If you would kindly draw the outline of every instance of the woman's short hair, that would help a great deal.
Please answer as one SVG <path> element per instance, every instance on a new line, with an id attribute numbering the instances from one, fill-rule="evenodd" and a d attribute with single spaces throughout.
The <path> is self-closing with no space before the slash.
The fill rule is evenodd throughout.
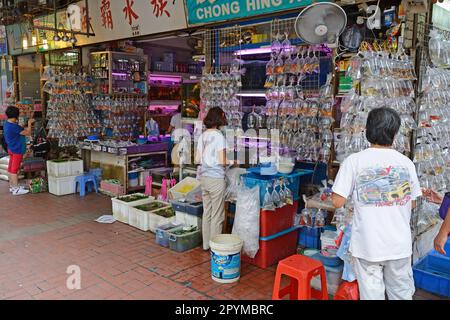
<path id="1" fill-rule="evenodd" d="M 209 110 L 209 111 L 203 122 L 207 129 L 210 129 L 215 127 L 218 128 L 227 125 L 227 120 L 224 111 L 219 107 L 214 107 Z"/>
<path id="2" fill-rule="evenodd" d="M 8 106 L 5 112 L 6 115 L 8 119 L 12 119 L 17 118 L 15 119 L 19 118 L 20 112 L 19 108 L 18 108 L 14 106 Z"/>
<path id="3" fill-rule="evenodd" d="M 392 146 L 396 135 L 399 131 L 401 124 L 401 119 L 398 113 L 394 110 L 390 108 L 382 107 L 373 110 L 369 113 L 366 126 L 366 136 L 368 141 L 373 144 L 384 146 Z"/>

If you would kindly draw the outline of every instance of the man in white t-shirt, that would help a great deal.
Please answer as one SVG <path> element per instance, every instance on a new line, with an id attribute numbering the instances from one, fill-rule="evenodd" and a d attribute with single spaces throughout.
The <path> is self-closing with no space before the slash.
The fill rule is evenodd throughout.
<path id="1" fill-rule="evenodd" d="M 171 134 L 172 141 L 176 142 L 175 143 L 179 142 L 180 139 L 183 134 L 182 130 L 182 107 L 183 106 L 179 105 L 177 111 L 171 118 L 169 127 L 167 133 Z"/>
<path id="2" fill-rule="evenodd" d="M 414 164 L 409 158 L 392 149 L 393 141 L 400 128 L 401 120 L 398 114 L 390 108 L 380 108 L 369 112 L 366 128 L 366 137 L 371 144 L 370 148 L 350 156 L 343 162 L 335 181 L 333 188 L 333 203 L 336 208 L 343 207 L 347 200 L 352 199 L 354 204 L 354 214 L 352 222 L 352 234 L 350 246 L 354 271 L 357 277 L 361 300 L 385 300 L 385 292 L 390 300 L 411 300 L 415 291 L 411 265 L 412 245 L 412 236 L 410 226 L 411 211 L 415 206 L 415 200 L 422 195 Z"/>

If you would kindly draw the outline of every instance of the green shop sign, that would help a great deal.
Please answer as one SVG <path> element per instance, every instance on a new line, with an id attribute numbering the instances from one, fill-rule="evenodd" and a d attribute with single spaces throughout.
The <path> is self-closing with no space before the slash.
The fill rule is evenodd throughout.
<path id="1" fill-rule="evenodd" d="M 188 21 L 188 25 L 204 24 L 230 20 L 254 16 L 304 7 L 310 5 L 315 2 L 324 2 L 324 0 L 320 1 L 308 0 L 186 0 L 186 9 Z"/>

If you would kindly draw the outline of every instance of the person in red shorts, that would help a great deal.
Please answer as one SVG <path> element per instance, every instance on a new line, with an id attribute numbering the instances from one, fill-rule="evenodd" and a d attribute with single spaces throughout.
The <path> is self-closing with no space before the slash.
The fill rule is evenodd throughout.
<path id="1" fill-rule="evenodd" d="M 29 191 L 23 187 L 19 186 L 18 181 L 18 173 L 26 150 L 25 137 L 31 135 L 31 127 L 35 120 L 31 118 L 28 122 L 28 127 L 24 128 L 17 124 L 20 112 L 18 108 L 13 106 L 9 106 L 6 111 L 7 120 L 4 125 L 4 135 L 7 146 L 8 147 L 9 161 L 8 169 L 10 185 L 10 192 L 14 195 L 23 195 L 29 193 Z"/>

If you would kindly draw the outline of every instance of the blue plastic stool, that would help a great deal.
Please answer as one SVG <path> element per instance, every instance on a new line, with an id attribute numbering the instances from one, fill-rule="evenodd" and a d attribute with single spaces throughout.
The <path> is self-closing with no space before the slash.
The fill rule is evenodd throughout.
<path id="1" fill-rule="evenodd" d="M 98 193 L 98 188 L 96 178 L 96 176 L 91 174 L 86 174 L 76 177 L 75 184 L 75 189 L 77 193 L 78 191 L 78 186 L 80 190 L 80 196 L 83 197 L 86 195 L 86 185 L 88 188 L 88 192 L 92 192 L 92 187 L 90 183 L 94 186 L 95 192 Z"/>
<path id="2" fill-rule="evenodd" d="M 100 168 L 94 168 L 89 170 L 88 174 L 91 174 L 95 176 L 96 178 L 97 185 L 101 185 L 100 184 L 102 180 L 102 173 L 104 171 Z"/>

